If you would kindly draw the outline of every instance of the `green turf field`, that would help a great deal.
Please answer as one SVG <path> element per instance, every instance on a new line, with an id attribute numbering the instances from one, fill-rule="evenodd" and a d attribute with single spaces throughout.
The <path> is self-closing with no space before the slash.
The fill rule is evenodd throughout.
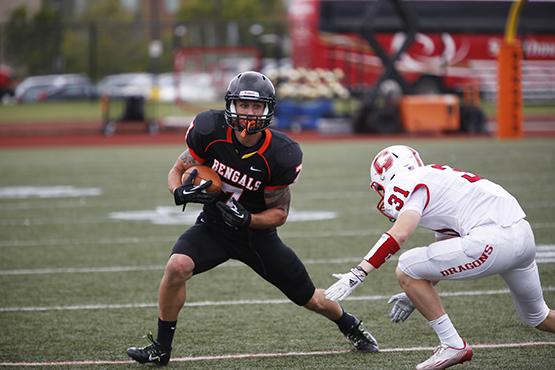
<path id="1" fill-rule="evenodd" d="M 77 123 L 82 122 L 83 124 L 100 121 L 104 118 L 99 100 L 91 100 L 89 101 L 48 101 L 48 102 L 5 105 L 0 104 L 0 125 L 4 124 L 49 123 L 55 122 L 60 123 L 68 122 Z M 218 102 L 209 102 L 189 103 L 183 108 L 171 103 L 155 103 L 148 101 L 143 108 L 147 119 L 157 118 L 169 116 L 192 115 L 200 111 L 211 108 L 220 108 L 222 103 Z M 107 118 L 112 119 L 118 119 L 123 113 L 124 105 L 122 99 L 114 99 L 108 106 L 109 112 Z"/>
<path id="2" fill-rule="evenodd" d="M 14 367 L 14 363 L 35 363 L 63 369 L 141 368 L 127 362 L 126 347 L 146 343 L 141 337 L 149 330 L 155 331 L 157 290 L 164 263 L 174 241 L 199 208 L 192 206 L 182 215 L 165 187 L 167 171 L 183 148 L 145 146 L 34 150 L 0 150 L 0 328 L 0 367 Z M 289 302 L 279 292 L 242 265 L 231 262 L 190 280 L 187 306 L 181 313 L 172 356 L 188 361 L 170 363 L 170 368 L 227 369 L 409 369 L 429 356 L 437 341 L 426 321 L 417 314 L 401 325 L 388 322 L 387 297 L 400 290 L 394 277 L 395 258 L 370 276 L 343 306 L 362 318 L 377 338 L 384 352 L 377 354 L 348 353 L 349 345 L 332 323 Z M 383 140 L 300 143 L 305 155 L 301 180 L 292 187 L 293 197 L 290 221 L 280 229 L 282 238 L 299 253 L 317 286 L 328 287 L 334 280 L 330 273 L 342 272 L 355 265 L 390 223 L 374 208 L 377 199 L 368 189 L 369 160 L 378 150 L 394 142 Z M 498 182 L 519 199 L 535 231 L 538 246 L 555 246 L 555 139 L 534 139 L 501 142 L 493 139 L 421 140 L 403 142 L 417 148 L 425 162 L 450 164 Z M 450 315 L 462 336 L 475 346 L 473 361 L 458 367 L 466 369 L 555 369 L 555 336 L 528 327 L 518 321 L 510 299 L 500 278 L 495 277 L 476 281 L 439 284 L 440 293 L 454 293 L 443 300 Z M 539 267 L 547 304 L 555 308 L 555 260 L 553 247 L 543 247 Z M 408 241 L 407 248 L 431 242 L 431 235 L 421 230 Z M 300 215 L 335 217 L 320 220 L 294 221 Z"/>
<path id="3" fill-rule="evenodd" d="M 76 122 L 83 122 L 100 121 L 103 117 L 99 100 L 91 100 L 89 101 L 48 101 L 48 102 L 5 105 L 0 104 L 0 125 L 18 123 L 22 124 L 29 123 Z M 220 101 L 187 103 L 180 107 L 172 103 L 148 101 L 145 105 L 145 113 L 148 118 L 158 118 L 172 116 L 193 115 L 200 111 L 207 109 L 222 109 L 224 104 Z M 542 104 L 534 105 L 530 103 L 525 103 L 523 110 L 523 116 L 555 116 L 555 105 Z M 123 110 L 122 100 L 115 99 L 109 105 L 110 113 L 109 117 L 116 119 L 122 114 Z M 496 113 L 495 103 L 484 102 L 481 106 L 487 116 L 495 117 Z M 339 109 L 339 111 L 354 109 L 349 103 L 348 108 Z M 356 106 L 357 102 L 352 102 Z"/>

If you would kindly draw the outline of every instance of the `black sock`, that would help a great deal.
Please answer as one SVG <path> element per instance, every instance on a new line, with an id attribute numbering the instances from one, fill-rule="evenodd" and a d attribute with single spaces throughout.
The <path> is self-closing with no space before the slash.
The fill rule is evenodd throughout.
<path id="1" fill-rule="evenodd" d="M 157 342 L 163 347 L 167 349 L 171 349 L 177 321 L 164 321 L 158 318 L 158 323 Z"/>
<path id="2" fill-rule="evenodd" d="M 337 325 L 342 333 L 345 334 L 354 326 L 358 323 L 359 320 L 354 316 L 350 314 L 343 310 L 343 314 L 342 315 L 339 319 L 333 321 L 337 324 Z"/>

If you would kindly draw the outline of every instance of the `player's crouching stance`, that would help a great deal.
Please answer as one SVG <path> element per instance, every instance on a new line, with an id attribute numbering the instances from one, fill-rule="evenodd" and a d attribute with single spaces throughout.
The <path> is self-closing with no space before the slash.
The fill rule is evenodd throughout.
<path id="1" fill-rule="evenodd" d="M 269 128 L 274 111 L 275 91 L 273 84 L 265 75 L 248 70 L 235 76 L 230 83 L 226 95 L 226 109 L 202 112 L 195 118 L 186 135 L 187 148 L 178 158 L 168 175 L 168 188 L 174 195 L 176 205 L 184 205 L 190 202 L 204 204 L 203 209 L 195 224 L 181 235 L 174 246 L 160 283 L 158 304 L 159 312 L 157 337 L 149 336 L 151 344 L 145 347 L 130 347 L 126 353 L 139 363 L 168 364 L 178 316 L 185 302 L 187 281 L 195 275 L 209 270 L 231 259 L 242 261 L 262 278 L 275 286 L 296 304 L 322 315 L 336 323 L 339 329 L 359 352 L 378 352 L 378 344 L 360 320 L 343 310 L 337 302 L 326 300 L 323 289 L 316 289 L 305 267 L 294 251 L 281 241 L 276 229 L 287 221 L 291 198 L 289 186 L 296 181 L 302 169 L 302 152 L 298 144 L 283 134 Z M 198 164 L 208 165 L 220 175 L 222 182 L 222 192 L 213 196 L 202 191 L 212 184 L 210 180 L 201 185 L 193 185 L 193 171 L 182 185 L 181 180 L 183 173 L 192 166 Z"/>
<path id="2" fill-rule="evenodd" d="M 499 274 L 509 287 L 518 315 L 523 322 L 544 331 L 555 332 L 555 311 L 549 309 L 544 300 L 535 258 L 535 243 L 533 233 L 522 209 L 515 198 L 500 186 L 476 175 L 443 165 L 424 165 L 415 149 L 400 144 L 383 149 L 371 162 L 371 187 L 381 196 L 377 208 L 394 222 L 393 226 L 381 236 L 359 265 L 344 274 L 334 274 L 339 280 L 326 290 L 326 298 L 340 301 L 350 295 L 355 288 L 363 282 L 369 272 L 380 267 L 390 256 L 396 253 L 418 226 L 436 231 L 436 242 L 424 247 L 411 249 L 400 256 L 396 271 L 396 275 L 404 292 L 391 297 L 388 303 L 394 303 L 390 315 L 393 322 L 405 321 L 415 308 L 427 319 L 439 338 L 440 344 L 429 359 L 417 365 L 416 369 L 443 369 L 472 359 L 472 347 L 460 337 L 450 320 L 434 287 L 440 280 L 460 280 L 473 279 Z"/>

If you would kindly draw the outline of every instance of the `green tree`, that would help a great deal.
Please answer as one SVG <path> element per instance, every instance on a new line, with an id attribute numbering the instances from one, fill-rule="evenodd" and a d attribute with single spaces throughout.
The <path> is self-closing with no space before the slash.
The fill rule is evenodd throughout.
<path id="1" fill-rule="evenodd" d="M 28 49 L 27 40 L 29 40 L 31 31 L 28 24 L 26 8 L 22 6 L 13 10 L 5 26 L 6 42 L 5 50 L 8 62 L 16 68 L 16 73 L 19 74 L 24 71 L 19 70 L 26 64 L 26 54 Z"/>
<path id="2" fill-rule="evenodd" d="M 287 31 L 283 22 L 286 18 L 286 9 L 283 0 L 188 0 L 183 2 L 176 18 L 187 27 L 187 32 L 181 39 L 181 45 L 191 47 L 240 45 L 245 46 L 252 46 L 257 47 L 263 57 L 282 57 L 282 41 L 286 36 Z M 273 35 L 273 39 L 278 41 L 269 47 L 262 42 L 261 33 Z M 252 25 L 259 24 L 258 33 L 253 31 Z"/>
<path id="3" fill-rule="evenodd" d="M 283 0 L 188 0 L 182 4 L 177 16 L 179 20 L 184 22 L 188 21 L 209 20 L 213 21 L 234 20 L 252 21 L 261 22 L 273 20 L 282 20 L 286 12 Z"/>
<path id="4" fill-rule="evenodd" d="M 147 24 L 139 19 L 135 19 L 134 15 L 121 6 L 121 2 L 109 0 L 100 0 L 86 3 L 87 7 L 76 21 L 74 27 L 67 31 L 64 40 L 63 50 L 68 62 L 68 69 L 90 73 L 92 78 L 101 77 L 107 74 L 136 71 L 146 71 L 149 63 L 148 52 L 149 37 Z M 96 71 L 91 71 L 91 63 L 95 63 Z"/>
<path id="5" fill-rule="evenodd" d="M 6 53 L 9 63 L 13 65 L 18 75 L 49 73 L 53 71 L 60 71 L 63 67 L 63 60 L 61 57 L 60 47 L 63 30 L 60 17 L 48 7 L 41 8 L 33 17 L 29 18 L 24 7 L 17 7 L 11 14 L 5 26 L 6 34 Z"/>

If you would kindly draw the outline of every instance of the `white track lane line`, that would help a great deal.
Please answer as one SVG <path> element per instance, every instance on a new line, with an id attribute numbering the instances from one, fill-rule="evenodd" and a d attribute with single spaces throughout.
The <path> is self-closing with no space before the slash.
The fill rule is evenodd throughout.
<path id="1" fill-rule="evenodd" d="M 27 275 L 58 274 L 85 273 L 103 273 L 126 272 L 155 271 L 163 270 L 164 265 L 147 265 L 139 266 L 135 265 L 133 266 L 110 266 L 88 267 L 43 268 L 27 269 L 0 270 L 0 276 Z M 555 245 L 537 245 L 536 260 L 537 264 L 546 263 L 555 263 Z M 350 263 L 358 263 L 361 257 L 343 257 L 345 258 L 321 259 L 302 259 L 305 265 L 333 264 Z M 247 266 L 237 261 L 231 260 L 217 267 L 245 267 Z M 393 256 L 390 261 L 398 260 L 398 256 Z"/>
<path id="2" fill-rule="evenodd" d="M 329 350 L 323 351 L 301 352 L 265 353 L 232 354 L 224 355 L 202 356 L 180 357 L 170 359 L 172 363 L 179 362 L 210 361 L 258 358 L 292 357 L 309 356 L 316 356 L 338 354 L 352 352 L 344 348 L 343 350 Z M 96 361 L 88 360 L 81 361 L 36 362 L 1 362 L 0 367 L 45 367 L 68 366 L 105 365 L 114 365 L 135 363 L 131 360 Z M 505 343 L 499 344 L 470 344 L 475 349 L 518 348 L 540 346 L 555 346 L 555 342 L 540 341 L 540 342 Z M 435 347 L 399 347 L 395 348 L 388 348 L 380 349 L 380 352 L 388 352 L 392 353 L 399 352 L 410 352 L 433 351 Z"/>
<path id="3" fill-rule="evenodd" d="M 157 303 L 153 302 L 151 303 L 108 304 L 69 305 L 65 306 L 19 307 L 0 307 L 0 313 L 11 312 L 34 312 L 57 311 L 94 310 L 121 309 L 152 308 L 157 307 Z M 286 299 L 275 299 L 273 300 L 240 300 L 218 301 L 209 301 L 189 302 L 185 304 L 185 307 L 198 307 L 219 306 L 242 305 L 290 304 L 292 304 L 290 300 Z M 492 295 L 509 294 L 509 289 L 502 289 L 498 290 L 459 291 L 439 293 L 441 297 L 471 296 L 481 296 Z M 352 296 L 345 299 L 352 301 L 372 301 L 389 299 L 390 295 L 375 295 L 371 296 Z M 542 289 L 545 292 L 555 291 L 555 286 L 547 286 Z"/>

